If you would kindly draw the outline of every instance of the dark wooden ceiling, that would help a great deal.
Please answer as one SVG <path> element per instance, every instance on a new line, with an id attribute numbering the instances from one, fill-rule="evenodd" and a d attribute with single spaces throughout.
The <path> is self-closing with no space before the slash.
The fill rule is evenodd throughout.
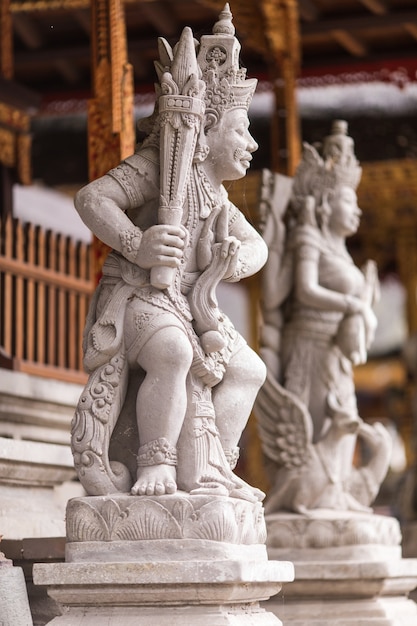
<path id="1" fill-rule="evenodd" d="M 42 104 L 32 122 L 33 145 L 32 156 L 34 178 L 51 185 L 77 185 L 87 180 L 86 121 L 85 101 L 91 91 L 90 60 L 90 0 L 10 0 L 14 30 L 14 81 L 39 95 Z M 378 76 L 388 68 L 391 76 L 398 75 L 403 79 L 405 70 L 396 73 L 396 68 L 405 68 L 406 80 L 417 80 L 417 0 L 298 0 L 301 58 L 301 84 L 319 83 L 338 74 L 342 77 L 351 75 Z M 176 42 L 184 26 L 191 26 L 196 37 L 210 32 L 223 4 L 222 0 L 125 0 L 129 60 L 134 66 L 135 92 L 152 94 L 155 77 L 153 62 L 157 55 L 157 38 L 162 35 L 172 43 Z M 351 116 L 344 110 L 338 110 L 337 115 L 347 119 L 361 161 L 407 157 L 417 154 L 417 114 L 397 119 L 393 110 L 390 118 Z M 241 62 L 247 67 L 249 76 L 268 79 L 268 61 L 265 57 L 265 41 L 256 40 L 264 34 L 252 24 L 255 10 L 275 0 L 231 0 L 230 4 L 242 49 Z M 252 170 L 270 166 L 271 120 L 259 117 L 251 120 L 254 134 L 262 149 L 256 152 Z M 334 116 L 334 111 L 329 118 L 300 118 L 302 139 L 312 142 L 325 135 Z M 68 115 L 81 110 L 82 115 Z"/>
<path id="2" fill-rule="evenodd" d="M 347 68 L 354 69 L 367 65 L 380 66 L 387 62 L 409 64 L 417 67 L 417 0 L 299 0 L 302 66 L 301 75 L 319 74 L 329 70 L 337 72 Z M 62 97 L 88 93 L 90 88 L 90 17 L 88 0 L 11 0 L 14 31 L 14 80 L 40 94 L 43 98 Z M 197 36 L 210 32 L 218 14 L 213 2 L 205 0 L 125 0 L 129 60 L 133 63 L 135 74 L 135 88 L 139 91 L 149 89 L 155 78 L 153 62 L 157 55 L 157 36 L 163 36 L 170 41 L 176 41 L 184 25 L 190 25 Z M 266 77 L 267 64 L 261 53 L 262 48 L 249 33 L 251 27 L 234 9 L 232 0 L 231 7 L 242 44 L 242 60 L 251 76 Z M 250 0 L 257 6 L 259 0 Z"/>

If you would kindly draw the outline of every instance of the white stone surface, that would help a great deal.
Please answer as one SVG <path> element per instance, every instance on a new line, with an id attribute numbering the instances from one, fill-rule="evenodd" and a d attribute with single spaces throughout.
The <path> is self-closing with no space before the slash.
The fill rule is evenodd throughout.
<path id="1" fill-rule="evenodd" d="M 348 562 L 350 561 L 311 563 L 295 562 L 295 582 L 286 588 L 285 603 L 281 604 L 273 599 L 264 606 L 279 615 L 287 626 L 415 626 L 417 622 L 417 604 L 408 598 L 408 594 L 417 586 L 417 559 L 401 559 L 393 562 Z"/>
<path id="2" fill-rule="evenodd" d="M 19 567 L 14 567 L 1 561 L 1 554 L 0 556 L 0 622 L 1 626 L 32 626 L 33 622 L 29 606 L 27 591 L 23 570 Z"/>
<path id="3" fill-rule="evenodd" d="M 78 482 L 73 482 L 76 477 L 70 446 L 70 424 L 81 386 L 46 379 L 18 372 L 0 369 L 0 530 L 5 539 L 21 539 L 35 537 L 65 536 L 65 506 L 68 498 L 83 495 L 84 491 Z"/>
<path id="4" fill-rule="evenodd" d="M 55 444 L 0 438 L 0 481 L 9 484 L 25 484 L 35 486 L 54 486 L 74 478 L 73 460 L 69 446 L 63 446 Z"/>
<path id="5" fill-rule="evenodd" d="M 4 437 L 69 445 L 70 441 L 70 426 L 76 404 L 82 389 L 80 385 L 53 380 L 0 368 L 0 437 Z"/>
<path id="6" fill-rule="evenodd" d="M 46 565 L 38 564 L 34 566 L 34 583 L 48 586 L 48 593 L 64 607 L 64 615 L 52 621 L 53 626 L 65 626 L 76 623 L 82 626 L 100 626 L 104 623 L 114 626 L 129 624 L 137 626 L 158 626 L 162 624 L 173 624 L 230 625 L 265 626 L 282 624 L 278 618 L 259 609 L 258 602 L 280 591 L 283 583 L 293 580 L 293 567 L 291 563 L 261 562 L 239 562 L 228 560 L 213 562 L 207 561 L 143 563 L 70 563 Z M 132 622 L 124 621 L 129 615 Z M 132 606 L 137 607 L 133 612 Z"/>
<path id="7" fill-rule="evenodd" d="M 332 599 L 302 600 L 298 598 L 293 601 L 281 602 L 277 600 L 268 602 L 264 607 L 280 616 L 286 626 L 415 626 L 417 622 L 416 603 L 404 597 L 375 597 L 371 599 L 355 598 L 354 600 Z"/>
<path id="8" fill-rule="evenodd" d="M 49 188 L 36 184 L 28 186 L 24 186 L 16 184 L 13 188 L 13 203 L 15 216 L 24 222 L 28 222 L 39 225 L 46 230 L 52 230 L 86 243 L 91 243 L 91 233 L 82 222 L 74 208 L 72 198 L 54 189 Z"/>
<path id="9" fill-rule="evenodd" d="M 186 608 L 177 606 L 163 607 L 141 607 L 139 611 L 137 607 L 119 607 L 112 609 L 90 608 L 72 608 L 68 614 L 57 618 L 49 622 L 49 626 L 98 626 L 147 626 L 214 626 L 264 626 L 282 626 L 282 622 L 272 613 L 256 605 L 245 604 L 243 605 L 222 605 L 218 607 L 194 605 Z"/>
<path id="10" fill-rule="evenodd" d="M 396 561 L 401 558 L 401 532 L 398 520 L 387 516 L 354 512 L 340 512 L 332 510 L 317 509 L 308 516 L 284 512 L 267 515 L 266 520 L 268 540 L 268 552 L 271 558 L 282 558 L 293 561 L 362 561 Z"/>
<path id="11" fill-rule="evenodd" d="M 106 542 L 111 541 L 140 542 L 152 540 L 180 539 L 193 539 L 240 545 L 248 545 L 265 544 L 266 532 L 262 503 L 209 494 L 192 494 L 177 492 L 171 495 L 134 497 L 130 494 L 114 494 L 106 496 L 92 496 L 72 499 L 67 505 L 67 540 L 69 544 L 73 542 Z"/>
<path id="12" fill-rule="evenodd" d="M 274 598 L 264 605 L 281 617 L 286 626 L 415 626 L 417 622 L 417 605 L 407 597 L 417 586 L 417 559 L 407 559 L 401 558 L 397 520 L 369 514 L 346 514 L 315 511 L 311 519 L 284 513 L 266 518 L 268 528 L 273 528 L 268 541 L 268 556 L 273 559 L 293 558 L 295 570 L 295 581 L 285 589 L 285 601 L 282 605 Z M 293 527 L 293 535 L 280 531 L 286 528 L 286 522 Z"/>
<path id="13" fill-rule="evenodd" d="M 22 372 L 16 372 L 6 369 L 0 369 L 0 394 L 10 395 L 16 397 L 42 401 L 51 402 L 55 404 L 74 407 L 76 405 L 82 386 L 74 383 L 67 383 L 60 381 L 27 374 Z"/>

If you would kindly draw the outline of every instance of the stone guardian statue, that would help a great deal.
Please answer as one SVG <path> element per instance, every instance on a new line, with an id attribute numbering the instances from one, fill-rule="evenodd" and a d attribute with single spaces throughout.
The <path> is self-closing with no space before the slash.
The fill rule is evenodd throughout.
<path id="1" fill-rule="evenodd" d="M 249 626 L 281 626 L 282 621 L 259 605 L 295 577 L 292 563 L 268 561 L 262 492 L 241 480 L 233 471 L 239 455 L 238 444 L 256 395 L 266 376 L 265 365 L 244 341 L 217 303 L 216 288 L 221 280 L 235 282 L 258 271 L 267 260 L 267 245 L 229 198 L 222 181 L 244 177 L 257 145 L 249 131 L 248 108 L 256 86 L 239 66 L 240 45 L 234 34 L 231 12 L 227 3 L 211 33 L 197 41 L 188 27 L 173 48 L 163 39 L 159 39 L 158 81 L 155 112 L 145 124 L 147 137 L 125 161 L 78 192 L 75 202 L 80 215 L 97 236 L 113 249 L 106 261 L 89 312 L 84 337 L 85 365 L 90 376 L 78 403 L 72 427 L 72 447 L 76 470 L 88 495 L 67 502 L 65 563 L 35 567 L 35 583 L 48 586 L 48 592 L 59 604 L 63 614 L 52 621 L 55 626 L 93 626 L 129 624 L 148 626 L 235 624 L 242 621 Z"/>
<path id="2" fill-rule="evenodd" d="M 159 60 L 155 64 L 159 80 L 155 112 L 145 125 L 149 133 L 130 158 L 79 191 L 74 202 L 79 213 L 95 235 L 112 248 L 103 268 L 103 275 L 91 305 L 84 336 L 85 366 L 90 376 L 77 408 L 72 430 L 72 448 L 79 477 L 89 496 L 128 492 L 136 496 L 160 496 L 180 491 L 230 496 L 256 503 L 263 498 L 262 492 L 245 484 L 232 471 L 239 456 L 237 444 L 265 375 L 265 367 L 217 305 L 216 287 L 220 281 L 235 282 L 258 271 L 268 258 L 265 242 L 228 198 L 222 181 L 243 178 L 258 146 L 249 131 L 248 110 L 257 80 L 245 78 L 245 70 L 239 67 L 240 44 L 235 37 L 230 11 L 227 4 L 211 34 L 197 42 L 187 27 L 173 50 L 165 39 L 159 38 Z"/>

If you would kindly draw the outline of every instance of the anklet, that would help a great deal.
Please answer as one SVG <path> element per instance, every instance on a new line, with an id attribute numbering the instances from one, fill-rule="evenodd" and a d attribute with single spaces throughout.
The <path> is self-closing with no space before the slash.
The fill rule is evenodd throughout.
<path id="1" fill-rule="evenodd" d="M 167 439 L 162 437 L 145 444 L 139 448 L 137 462 L 138 467 L 141 467 L 162 464 L 175 466 L 177 463 L 177 451 L 175 447 L 170 445 Z"/>

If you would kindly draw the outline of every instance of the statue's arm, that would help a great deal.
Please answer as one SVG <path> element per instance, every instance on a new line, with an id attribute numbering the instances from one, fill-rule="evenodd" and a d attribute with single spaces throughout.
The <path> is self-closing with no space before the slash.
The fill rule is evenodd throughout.
<path id="1" fill-rule="evenodd" d="M 75 207 L 83 221 L 98 238 L 113 249 L 122 252 L 122 245 L 120 233 L 134 228 L 131 221 L 125 212 L 132 207 L 129 198 L 124 190 L 112 176 L 106 175 L 90 183 L 78 191 L 74 200 Z M 142 233 L 137 228 L 139 238 Z"/>
<path id="2" fill-rule="evenodd" d="M 328 310 L 349 313 L 362 312 L 363 304 L 360 299 L 354 296 L 341 293 L 322 286 L 319 281 L 319 268 L 320 252 L 319 248 L 309 243 L 303 243 L 297 247 L 296 253 L 295 276 L 295 292 L 297 300 L 304 305 L 322 310 Z"/>
<path id="3" fill-rule="evenodd" d="M 122 254 L 128 260 L 145 269 L 149 269 L 155 266 L 165 266 L 178 267 L 185 247 L 186 233 L 182 227 L 162 224 L 153 225 L 143 231 L 133 223 L 126 213 L 129 209 L 150 210 L 142 205 L 159 195 L 159 171 L 153 164 L 136 154 L 129 158 L 133 165 L 125 162 L 104 176 L 90 183 L 79 191 L 75 198 L 75 206 L 84 222 L 99 239 Z M 149 223 L 156 222 L 156 216 L 150 218 L 143 221 Z"/>
<path id="4" fill-rule="evenodd" d="M 235 243 L 235 251 L 232 257 L 229 265 L 229 269 L 224 278 L 227 282 L 236 282 L 245 277 L 250 276 L 258 271 L 265 265 L 268 255 L 268 249 L 266 243 L 256 230 L 250 225 L 241 212 L 232 206 L 232 217 L 229 226 L 229 235 L 228 239 Z"/>

